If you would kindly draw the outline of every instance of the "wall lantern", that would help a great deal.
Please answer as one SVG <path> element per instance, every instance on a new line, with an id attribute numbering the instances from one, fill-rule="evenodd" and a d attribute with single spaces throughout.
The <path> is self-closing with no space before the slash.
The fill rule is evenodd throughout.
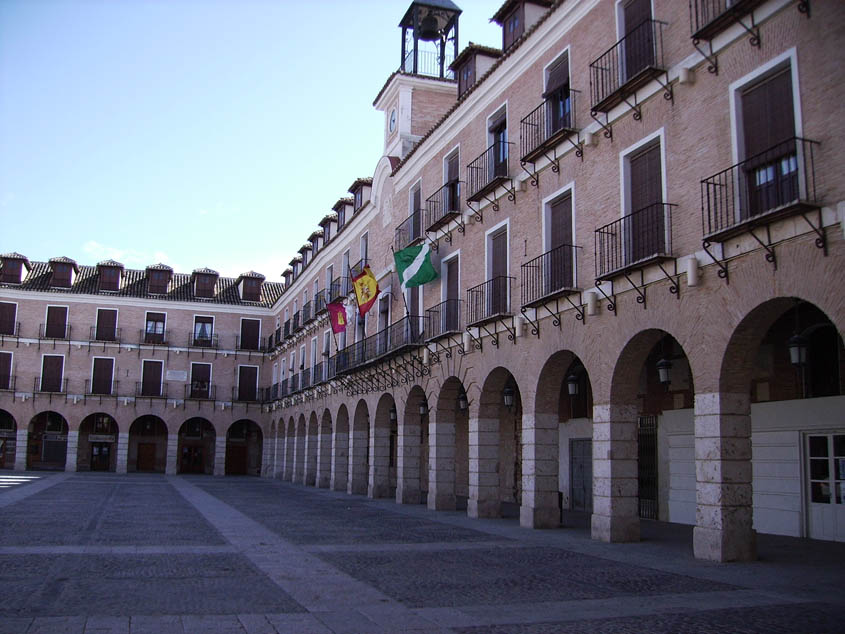
<path id="1" fill-rule="evenodd" d="M 657 362 L 656 367 L 658 372 L 659 382 L 663 385 L 669 385 L 671 382 L 670 372 L 673 366 L 672 362 L 665 358 L 662 358 Z"/>
<path id="2" fill-rule="evenodd" d="M 579 391 L 579 377 L 573 370 L 566 378 L 567 391 L 569 396 L 574 396 L 578 395 Z"/>
<path id="3" fill-rule="evenodd" d="M 799 334 L 795 334 L 788 340 L 787 345 L 791 364 L 796 367 L 803 367 L 807 365 L 808 351 L 808 342 L 807 338 Z"/>
<path id="4" fill-rule="evenodd" d="M 422 401 L 419 406 L 419 412 L 420 416 L 425 416 L 428 412 L 428 407 L 426 402 Z"/>
<path id="5" fill-rule="evenodd" d="M 464 411 L 468 410 L 468 402 L 467 395 L 462 386 L 458 396 L 458 406 L 459 410 Z"/>
<path id="6" fill-rule="evenodd" d="M 502 394 L 504 403 L 507 408 L 510 409 L 512 408 L 514 401 L 514 390 L 510 386 L 506 386 L 503 390 Z"/>
<path id="7" fill-rule="evenodd" d="M 397 411 L 395 407 L 395 405 L 392 405 L 389 411 L 389 419 L 391 423 L 396 422 L 397 420 Z"/>

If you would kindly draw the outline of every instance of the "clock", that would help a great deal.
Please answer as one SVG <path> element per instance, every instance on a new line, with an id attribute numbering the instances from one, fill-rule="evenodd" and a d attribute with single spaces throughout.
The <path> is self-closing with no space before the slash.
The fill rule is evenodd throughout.
<path id="1" fill-rule="evenodd" d="M 391 133 L 395 130 L 396 126 L 396 109 L 392 109 L 389 118 L 389 132 Z"/>

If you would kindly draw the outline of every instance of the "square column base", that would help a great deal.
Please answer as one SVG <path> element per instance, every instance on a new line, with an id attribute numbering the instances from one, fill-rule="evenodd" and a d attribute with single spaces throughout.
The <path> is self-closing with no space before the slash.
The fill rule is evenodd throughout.
<path id="1" fill-rule="evenodd" d="M 640 540 L 640 526 L 639 517 L 619 516 L 612 516 L 593 514 L 591 517 L 591 538 L 595 540 L 614 543 L 636 542 Z"/>
<path id="2" fill-rule="evenodd" d="M 693 534 L 693 545 L 695 558 L 715 562 L 728 562 L 753 561 L 757 559 L 756 550 L 756 532 L 752 529 L 741 529 L 725 530 L 695 526 Z"/>

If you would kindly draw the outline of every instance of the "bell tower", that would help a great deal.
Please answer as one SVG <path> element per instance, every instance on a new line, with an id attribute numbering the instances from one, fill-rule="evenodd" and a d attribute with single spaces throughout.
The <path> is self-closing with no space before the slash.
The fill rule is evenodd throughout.
<path id="1" fill-rule="evenodd" d="M 402 31 L 401 56 L 399 70 L 404 73 L 451 79 L 452 75 L 448 68 L 459 52 L 458 33 L 458 20 L 461 10 L 450 0 L 415 0 L 409 7 L 399 25 Z"/>

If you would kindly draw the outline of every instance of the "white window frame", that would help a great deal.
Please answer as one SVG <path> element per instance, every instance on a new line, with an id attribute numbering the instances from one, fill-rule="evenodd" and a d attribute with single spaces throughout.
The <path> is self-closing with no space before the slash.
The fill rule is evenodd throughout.
<path id="1" fill-rule="evenodd" d="M 66 362 L 65 355 L 57 354 L 52 354 L 46 353 L 42 355 L 41 369 L 39 379 L 39 391 L 43 391 L 42 389 L 43 385 L 44 365 L 44 359 L 47 357 L 58 357 L 62 358 L 62 371 L 60 375 L 59 384 L 61 389 L 64 379 L 64 374 Z"/>
<path id="2" fill-rule="evenodd" d="M 116 361 L 115 357 L 99 356 L 93 356 L 91 362 L 91 366 L 89 378 L 89 382 L 90 390 L 93 390 L 93 374 L 95 362 L 96 359 L 108 359 L 112 360 L 112 369 L 110 381 L 110 390 L 109 395 L 112 395 L 112 391 L 114 386 L 114 376 L 117 369 L 115 361 Z"/>
<path id="3" fill-rule="evenodd" d="M 143 373 L 145 363 L 158 363 L 161 365 L 161 369 L 159 391 L 159 397 L 163 396 L 163 387 L 165 380 L 165 373 L 166 371 L 164 361 L 160 359 L 141 359 L 141 367 L 140 382 L 143 390 L 143 381 L 144 371 Z"/>

